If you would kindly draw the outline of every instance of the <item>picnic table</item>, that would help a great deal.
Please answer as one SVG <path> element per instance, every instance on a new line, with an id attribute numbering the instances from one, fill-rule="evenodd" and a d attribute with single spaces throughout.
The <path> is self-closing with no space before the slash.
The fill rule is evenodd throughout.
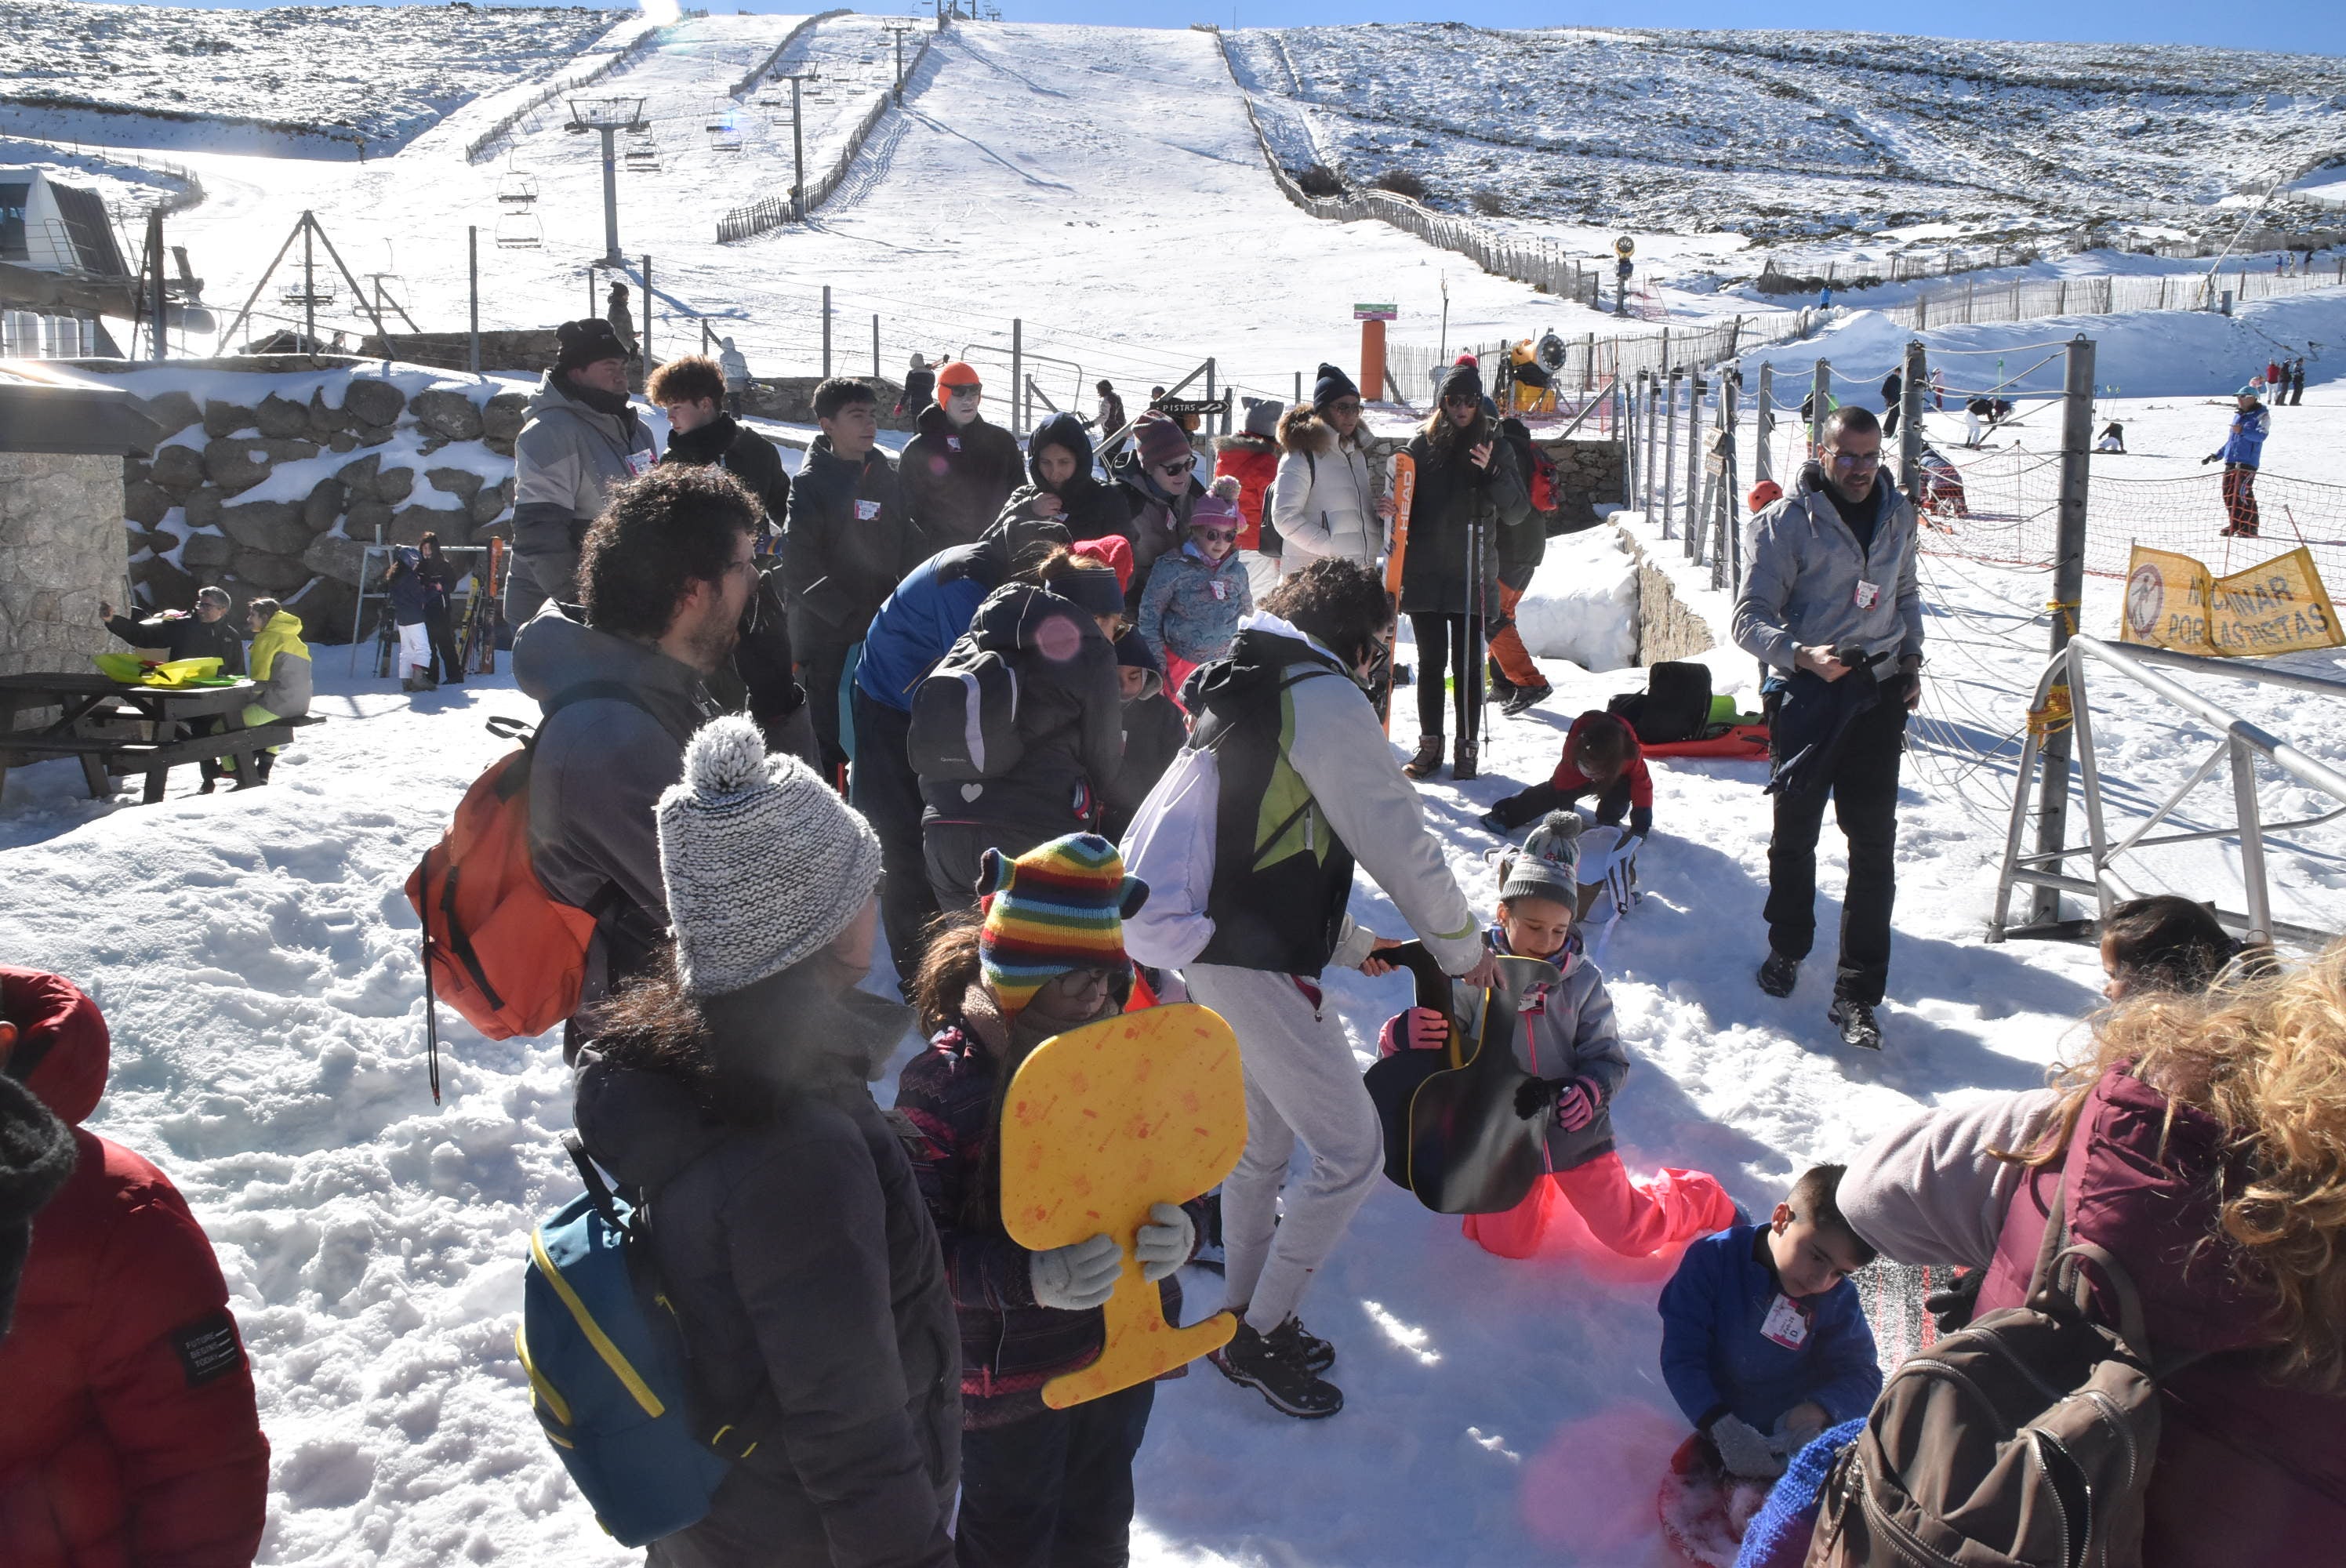
<path id="1" fill-rule="evenodd" d="M 228 721 L 250 705 L 258 684 L 242 678 L 231 685 L 165 687 L 124 684 L 101 674 L 58 672 L 0 676 L 0 795 L 9 769 L 59 757 L 77 759 L 93 799 L 111 793 L 109 776 L 145 775 L 144 801 L 162 799 L 169 769 L 211 758 L 244 759 L 266 748 L 286 744 L 309 718 L 282 719 L 248 728 L 221 728 L 199 735 L 196 726 L 206 720 Z M 20 715 L 56 708 L 54 721 L 17 727 Z"/>

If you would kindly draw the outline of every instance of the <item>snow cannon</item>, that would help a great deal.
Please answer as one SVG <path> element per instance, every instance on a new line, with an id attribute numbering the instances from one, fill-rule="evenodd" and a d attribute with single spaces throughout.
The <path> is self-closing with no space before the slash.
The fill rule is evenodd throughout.
<path id="1" fill-rule="evenodd" d="M 1409 942 L 1378 955 L 1411 972 L 1417 984 L 1416 1004 L 1441 1011 L 1452 1022 L 1447 1049 L 1401 1051 L 1369 1068 L 1364 1079 L 1384 1132 L 1384 1174 L 1434 1212 L 1452 1215 L 1504 1213 L 1518 1207 L 1546 1171 L 1545 1146 L 1550 1112 L 1527 1119 L 1515 1115 L 1515 1089 L 1532 1076 L 1520 1067 L 1515 1047 L 1523 1009 L 1535 1004 L 1555 981 L 1555 968 L 1538 960 L 1502 957 L 1502 984 L 1484 992 L 1461 993 L 1421 943 Z"/>
<path id="2" fill-rule="evenodd" d="M 1165 1320 L 1158 1287 L 1144 1280 L 1132 1247 L 1153 1203 L 1187 1201 L 1215 1187 L 1235 1166 L 1248 1136 L 1243 1072 L 1235 1033 L 1215 1012 L 1196 1003 L 1175 1003 L 1116 1016 L 1055 1036 L 1035 1048 L 1018 1068 L 1005 1098 L 1000 1132 L 1001 1209 L 1008 1234 L 1020 1245 L 1037 1251 L 1072 1245 L 1106 1232 L 1125 1248 L 1123 1272 L 1104 1308 L 1106 1341 L 1096 1361 L 1048 1381 L 1041 1391 L 1047 1406 L 1065 1409 L 1161 1376 L 1226 1344 L 1235 1332 L 1236 1318 L 1225 1311 L 1184 1329 Z"/>

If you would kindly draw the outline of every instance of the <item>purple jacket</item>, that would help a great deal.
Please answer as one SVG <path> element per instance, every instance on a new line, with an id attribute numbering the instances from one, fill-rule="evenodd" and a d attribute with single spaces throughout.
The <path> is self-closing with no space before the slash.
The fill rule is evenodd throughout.
<path id="1" fill-rule="evenodd" d="M 2121 1066 L 2112 1068 L 2089 1094 L 2064 1163 L 2073 1237 L 2103 1246 L 2126 1268 L 2142 1298 L 2151 1352 L 2161 1359 L 2199 1351 L 2208 1357 L 2164 1381 L 2162 1437 L 2148 1490 L 2144 1568 L 2273 1568 L 2331 1560 L 2346 1534 L 2346 1397 L 2272 1385 L 2259 1377 L 2258 1350 L 2273 1341 L 2260 1323 L 2263 1291 L 2218 1227 L 2218 1184 L 2244 1179 L 2247 1162 L 2226 1154 L 2224 1129 L 2208 1113 L 2171 1101 Z M 2050 1169 L 2032 1173 L 2013 1197 L 1978 1303 L 1980 1314 L 2022 1303 L 2037 1255 L 2057 1176 Z M 2114 1304 L 2097 1300 L 2108 1321 L 2116 1321 Z"/>

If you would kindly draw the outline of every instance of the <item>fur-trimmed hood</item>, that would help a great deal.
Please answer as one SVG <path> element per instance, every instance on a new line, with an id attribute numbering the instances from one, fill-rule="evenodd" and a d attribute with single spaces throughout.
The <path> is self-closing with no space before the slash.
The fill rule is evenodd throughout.
<path id="1" fill-rule="evenodd" d="M 1337 434 L 1333 428 L 1311 405 L 1298 404 L 1281 416 L 1278 428 L 1280 447 L 1289 453 L 1307 453 L 1315 457 L 1326 456 L 1336 449 Z"/>

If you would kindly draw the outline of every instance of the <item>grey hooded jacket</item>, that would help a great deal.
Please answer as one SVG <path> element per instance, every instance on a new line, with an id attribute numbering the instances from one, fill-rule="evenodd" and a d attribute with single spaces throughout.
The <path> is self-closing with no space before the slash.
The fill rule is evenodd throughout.
<path id="1" fill-rule="evenodd" d="M 1813 462 L 1803 466 L 1791 494 L 1758 514 L 1750 524 L 1744 585 L 1732 614 L 1735 644 L 1777 671 L 1792 672 L 1798 647 L 1862 645 L 1869 654 L 1922 657 L 1923 638 L 1923 610 L 1916 580 L 1918 534 L 1913 508 L 1882 473 L 1875 481 L 1880 514 L 1870 552 L 1861 552 L 1856 537 L 1824 492 L 1822 470 Z M 1861 584 L 1871 585 L 1870 605 L 1860 606 Z"/>
<path id="2" fill-rule="evenodd" d="M 512 655 L 516 685 L 542 705 L 587 682 L 617 682 L 637 695 L 638 702 L 597 697 L 565 707 L 539 726 L 530 779 L 530 833 L 534 868 L 553 897 L 586 908 L 613 886 L 633 910 L 613 910 L 598 922 L 597 939 L 590 947 L 581 1006 L 607 994 L 613 942 L 668 923 L 653 809 L 660 794 L 681 776 L 684 744 L 717 709 L 696 671 L 647 645 L 591 628 L 550 603 L 517 635 Z"/>
<path id="3" fill-rule="evenodd" d="M 617 1069 L 593 1046 L 581 1054 L 574 1113 L 588 1154 L 646 1201 L 661 1288 L 674 1305 L 692 1361 L 699 1416 L 741 1428 L 758 1441 L 719 1489 L 707 1518 L 651 1549 L 656 1568 L 942 1568 L 953 1559 L 945 1525 L 957 1485 L 961 1417 L 959 1336 L 939 1241 L 897 1125 L 874 1105 L 867 1084 L 912 1023 L 911 1010 L 844 985 L 826 953 L 730 994 L 701 999 L 717 1075 L 704 1084 L 667 1074 Z"/>
<path id="4" fill-rule="evenodd" d="M 572 600 L 580 544 L 587 524 L 600 512 L 613 485 L 651 469 L 657 458 L 652 435 L 630 409 L 623 415 L 606 413 L 572 396 L 560 383 L 558 372 L 549 371 L 526 405 L 526 421 L 515 442 L 515 478 L 513 544 L 538 586 L 549 599 Z"/>

